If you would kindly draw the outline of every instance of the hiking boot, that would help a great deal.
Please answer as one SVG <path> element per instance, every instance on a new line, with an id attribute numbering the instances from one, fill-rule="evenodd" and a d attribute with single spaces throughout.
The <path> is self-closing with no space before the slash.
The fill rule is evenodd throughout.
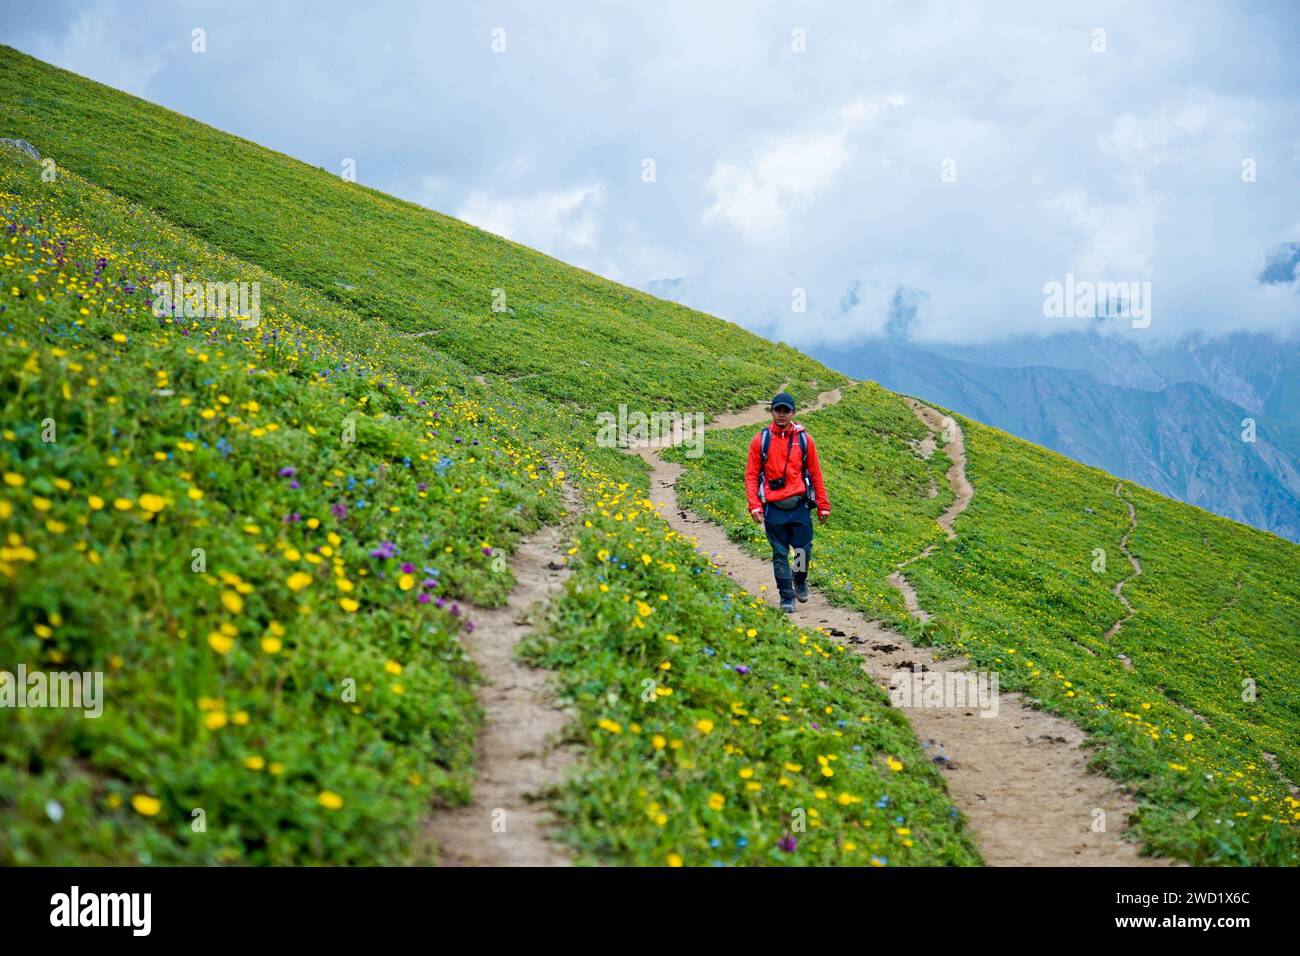
<path id="1" fill-rule="evenodd" d="M 796 594 L 797 600 L 801 603 L 806 603 L 809 599 L 809 590 L 806 583 L 801 583 L 796 585 Z"/>
<path id="2" fill-rule="evenodd" d="M 794 613 L 795 607 L 795 602 L 793 598 L 783 598 L 780 604 L 781 610 L 789 614 Z"/>

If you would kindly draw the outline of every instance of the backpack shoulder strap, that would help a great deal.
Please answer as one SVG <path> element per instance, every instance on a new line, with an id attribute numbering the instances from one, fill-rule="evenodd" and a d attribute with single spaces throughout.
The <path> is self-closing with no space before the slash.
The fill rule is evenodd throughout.
<path id="1" fill-rule="evenodd" d="M 812 504 L 816 499 L 808 466 L 808 436 L 805 429 L 801 429 L 799 433 L 799 439 L 801 451 L 801 467 L 806 499 Z"/>

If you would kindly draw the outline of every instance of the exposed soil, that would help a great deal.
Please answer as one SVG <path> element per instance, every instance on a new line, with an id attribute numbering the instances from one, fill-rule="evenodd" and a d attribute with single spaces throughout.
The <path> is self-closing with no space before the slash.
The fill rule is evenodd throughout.
<path id="1" fill-rule="evenodd" d="M 479 694 L 486 718 L 479 738 L 472 801 L 468 806 L 434 811 L 426 828 L 438 846 L 441 866 L 561 866 L 570 864 L 569 855 L 546 835 L 552 820 L 537 794 L 560 781 L 563 769 L 574 761 L 572 754 L 554 744 L 571 715 L 557 708 L 548 690 L 548 672 L 520 664 L 513 658 L 517 643 L 534 629 L 533 614 L 560 589 L 569 572 L 565 563 L 568 540 L 565 525 L 550 525 L 523 539 L 509 564 L 517 582 L 502 608 L 470 608 L 475 628 L 462 641 L 487 682 Z M 572 511 L 576 506 L 576 496 L 566 487 L 566 502 Z"/>

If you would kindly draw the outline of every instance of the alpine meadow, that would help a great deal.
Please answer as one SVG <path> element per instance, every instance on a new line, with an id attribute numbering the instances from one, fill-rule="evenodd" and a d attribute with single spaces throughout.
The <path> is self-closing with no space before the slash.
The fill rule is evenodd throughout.
<path id="1" fill-rule="evenodd" d="M 791 347 L 214 128 L 4 46 L 0 50 L 0 136 L 26 143 L 0 146 L 0 864 L 11 866 L 246 866 L 564 863 L 645 866 L 1300 865 L 1300 545 L 1161 495 L 935 404 L 840 373 Z M 786 614 L 773 581 L 770 538 L 745 502 L 745 459 L 778 391 L 810 435 L 834 505 L 809 554 L 810 600 Z M 934 692 L 992 676 L 998 710 L 899 697 L 900 675 L 941 675 Z M 60 704 L 58 674 L 102 675 L 99 701 Z M 630 410 L 676 416 L 664 434 L 607 427 Z"/>

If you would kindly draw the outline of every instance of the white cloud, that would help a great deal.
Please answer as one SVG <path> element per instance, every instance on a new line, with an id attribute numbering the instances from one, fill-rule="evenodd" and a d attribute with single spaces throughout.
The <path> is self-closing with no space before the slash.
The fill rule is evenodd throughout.
<path id="1" fill-rule="evenodd" d="M 1083 190 L 1075 189 L 1059 195 L 1047 203 L 1047 208 L 1057 215 L 1059 221 L 1076 235 L 1077 241 L 1063 268 L 1091 281 L 1114 280 L 1128 281 L 1150 277 L 1157 250 L 1157 231 L 1162 219 L 1153 198 L 1141 192 L 1118 202 L 1104 202 L 1091 199 Z"/>
<path id="2" fill-rule="evenodd" d="M 156 53 L 145 50 L 137 42 L 127 45 L 116 42 L 106 42 L 107 24 L 119 13 L 112 3 L 96 3 L 76 16 L 62 35 L 51 38 L 32 50 L 33 54 L 54 64 L 92 78 L 107 85 L 141 96 L 145 95 L 150 82 L 162 67 L 163 61 Z M 188 35 L 185 39 L 188 48 Z"/>
<path id="3" fill-rule="evenodd" d="M 885 107 L 902 106 L 904 97 L 893 95 L 870 100 L 859 100 L 841 108 L 811 129 L 774 138 L 743 166 L 720 160 L 713 168 L 708 184 L 714 200 L 702 216 L 705 223 L 724 218 L 750 239 L 769 239 L 784 232 L 790 215 L 829 187 L 854 154 L 851 136 L 859 127 L 875 118 Z"/>
<path id="4" fill-rule="evenodd" d="M 486 230 L 560 258 L 590 252 L 596 247 L 601 228 L 600 218 L 606 199 L 606 190 L 602 183 L 596 182 L 555 191 L 545 191 L 521 197 L 507 197 L 481 192 L 472 193 L 455 213 L 456 217 Z"/>

